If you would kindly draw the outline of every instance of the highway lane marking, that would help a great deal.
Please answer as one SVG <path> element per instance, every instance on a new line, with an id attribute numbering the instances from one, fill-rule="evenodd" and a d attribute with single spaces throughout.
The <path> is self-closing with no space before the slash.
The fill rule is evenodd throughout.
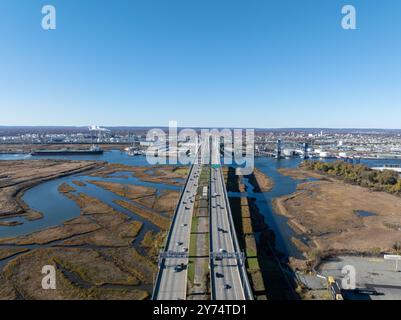
<path id="1" fill-rule="evenodd" d="M 183 243 L 182 247 L 189 248 L 190 234 L 194 204 L 189 201 L 190 194 L 192 197 L 192 192 L 187 193 L 187 189 L 191 191 L 195 186 L 195 181 L 198 181 L 199 176 L 196 172 L 199 170 L 198 165 L 194 164 L 190 175 L 188 176 L 186 186 L 183 191 L 182 200 L 178 206 L 176 217 L 168 245 L 167 250 L 176 251 L 183 250 L 177 244 L 178 241 Z M 188 259 L 179 259 L 178 261 L 172 258 L 166 258 L 164 261 L 166 268 L 163 269 L 160 281 L 160 288 L 157 293 L 157 299 L 186 299 L 186 289 L 188 265 Z M 182 263 L 186 263 L 187 267 L 181 272 L 175 272 L 175 266 Z M 186 231 L 181 226 L 186 223 Z M 184 205 L 183 202 L 189 203 Z M 195 173 L 198 178 L 195 178 Z M 184 209 L 188 206 L 189 209 Z"/>

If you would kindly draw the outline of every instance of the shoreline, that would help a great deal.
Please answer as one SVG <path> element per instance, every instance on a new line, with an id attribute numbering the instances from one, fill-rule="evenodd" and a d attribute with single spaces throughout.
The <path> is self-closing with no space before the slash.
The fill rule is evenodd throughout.
<path id="1" fill-rule="evenodd" d="M 72 175 L 97 169 L 103 167 L 106 162 L 59 160 L 51 160 L 46 159 L 42 160 L 27 160 L 30 164 L 34 161 L 40 162 L 63 163 L 67 164 L 72 163 L 81 163 L 78 168 L 71 169 L 57 173 L 50 173 L 46 176 L 33 178 L 29 181 L 13 182 L 0 187 L 0 192 L 7 188 L 15 188 L 15 190 L 11 190 L 10 194 L 6 195 L 7 201 L 14 202 L 13 209 L 7 209 L 0 213 L 0 220 L 5 219 L 9 219 L 23 217 L 30 221 L 41 219 L 44 214 L 31 209 L 22 199 L 26 191 L 45 182 Z M 14 160 L 20 163 L 26 162 L 24 160 Z M 13 160 L 7 160 L 7 162 L 12 162 Z"/>
<path id="2" fill-rule="evenodd" d="M 307 181 L 299 185 L 294 193 L 275 198 L 272 203 L 273 207 L 277 214 L 284 216 L 288 219 L 287 223 L 296 235 L 305 237 L 307 241 L 301 244 L 307 246 L 307 252 L 304 246 L 302 251 L 309 259 L 313 260 L 313 256 L 318 255 L 322 258 L 345 255 L 376 257 L 385 253 L 396 253 L 397 242 L 400 237 L 400 230 L 396 228 L 401 206 L 401 200 L 397 196 L 346 183 L 332 178 L 327 178 L 316 181 Z M 289 170 L 281 170 L 282 173 L 304 180 L 310 179 L 310 175 L 303 170 L 291 169 Z M 366 216 L 358 216 L 357 211 L 365 211 L 373 214 Z M 370 234 L 381 235 L 372 239 Z M 314 179 L 318 176 L 313 174 Z"/>
<path id="3" fill-rule="evenodd" d="M 46 143 L 42 144 L 41 142 L 36 144 L 0 144 L 0 155 L 24 154 L 29 155 L 33 150 L 40 149 L 60 149 L 68 147 L 69 148 L 82 148 L 80 149 L 88 148 L 93 144 L 89 143 Z M 106 151 L 116 150 L 123 151 L 126 147 L 132 145 L 129 143 L 99 143 L 99 147 Z"/>
<path id="4" fill-rule="evenodd" d="M 24 235 L 2 239 L 0 246 L 13 251 L 9 254 L 3 250 L 8 259 L 1 259 L 2 269 L 0 276 L 0 287 L 9 290 L 11 299 L 16 299 L 19 292 L 14 289 L 18 287 L 24 290 L 21 296 L 26 297 L 61 299 L 104 299 L 110 296 L 120 299 L 142 300 L 150 298 L 152 290 L 152 276 L 157 269 L 157 257 L 164 235 L 164 231 L 151 229 L 140 219 L 135 219 L 139 209 L 119 211 L 100 198 L 80 193 L 69 184 L 61 184 L 58 188 L 58 192 L 66 196 L 71 196 L 80 209 L 80 215 L 56 226 L 52 226 Z M 144 187 L 138 185 L 132 190 L 131 195 L 137 194 L 139 198 L 135 197 L 157 220 L 166 219 L 163 212 L 172 206 L 176 191 L 169 190 L 156 196 L 155 190 L 145 187 L 150 191 L 147 196 L 141 197 Z M 58 292 L 36 290 L 42 275 L 39 268 L 49 260 L 56 265 L 58 277 Z M 23 281 L 33 271 L 35 276 Z M 115 185 L 112 192 L 120 190 Z M 144 217 L 148 224 L 153 223 Z"/>
<path id="5" fill-rule="evenodd" d="M 249 183 L 253 186 L 255 194 L 256 193 L 261 193 L 268 192 L 272 191 L 272 190 L 274 186 L 274 181 L 260 170 L 256 168 L 254 168 L 253 173 L 247 176 L 248 180 L 249 178 Z"/>
<path id="6" fill-rule="evenodd" d="M 292 272 L 290 265 L 279 258 L 280 253 L 275 247 L 275 233 L 266 222 L 256 202 L 256 198 L 249 194 L 240 196 L 230 196 L 229 199 L 234 221 L 235 227 L 240 245 L 246 255 L 247 272 L 249 277 L 256 300 L 280 300 L 285 299 L 296 300 L 299 298 L 295 290 L 296 286 L 295 277 L 289 277 L 289 272 Z M 249 192 L 260 193 L 262 188 L 259 187 L 258 183 L 262 183 L 260 178 L 263 174 L 264 182 L 269 181 L 269 190 L 264 192 L 271 191 L 274 185 L 272 179 L 258 169 L 258 180 L 253 174 L 246 177 L 254 190 Z M 235 170 L 230 170 L 231 166 L 226 173 L 227 178 L 226 182 L 228 189 L 237 190 L 241 191 L 245 186 L 235 174 L 233 174 Z M 266 183 L 263 189 L 267 189 Z"/>

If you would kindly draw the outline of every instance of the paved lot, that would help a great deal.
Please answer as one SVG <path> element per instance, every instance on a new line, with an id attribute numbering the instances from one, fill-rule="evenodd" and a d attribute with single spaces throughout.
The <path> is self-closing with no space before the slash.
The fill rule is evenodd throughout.
<path id="1" fill-rule="evenodd" d="M 351 265 L 355 267 L 356 273 L 356 287 L 363 289 L 374 289 L 381 295 L 374 295 L 356 294 L 352 292 L 344 291 L 344 297 L 350 299 L 367 300 L 365 299 L 380 300 L 401 300 L 401 271 L 395 272 L 395 262 L 385 260 L 382 258 L 371 258 L 344 256 L 342 256 L 324 263 L 320 268 L 319 273 L 326 276 L 331 275 L 336 277 L 336 279 L 341 279 L 342 277 L 341 271 L 344 266 Z M 401 270 L 401 263 L 399 263 L 399 270 Z"/>

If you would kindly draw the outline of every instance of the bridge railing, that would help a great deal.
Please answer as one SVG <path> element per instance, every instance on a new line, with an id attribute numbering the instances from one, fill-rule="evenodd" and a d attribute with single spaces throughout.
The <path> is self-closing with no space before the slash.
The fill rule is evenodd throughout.
<path id="1" fill-rule="evenodd" d="M 174 230 L 177 214 L 179 209 L 188 184 L 192 175 L 193 170 L 198 161 L 194 161 L 196 162 L 192 165 L 190 171 L 188 175 L 181 193 L 180 192 L 180 197 L 173 216 L 172 220 L 166 239 L 164 247 L 159 256 L 159 266 L 153 289 L 152 298 L 150 299 L 155 300 L 157 297 L 158 291 L 160 286 L 160 282 L 162 277 L 164 266 L 165 259 L 168 254 L 168 250 L 172 235 L 172 231 Z"/>
<path id="2" fill-rule="evenodd" d="M 211 253 L 214 252 L 213 241 L 213 236 L 212 215 L 211 217 L 212 209 L 212 193 L 211 189 L 212 181 L 212 166 L 209 171 L 209 224 L 209 253 L 210 251 L 209 258 L 210 279 L 211 291 L 210 289 L 211 295 L 211 300 L 216 300 L 215 292 L 216 290 L 216 285 L 214 275 L 214 261 L 213 257 Z"/>
<path id="3" fill-rule="evenodd" d="M 236 253 L 242 253 L 239 245 L 237 236 L 233 219 L 232 215 L 229 201 L 224 179 L 221 166 L 219 170 L 223 187 L 224 197 L 228 215 L 230 228 L 233 239 L 234 249 Z M 245 298 L 248 300 L 252 300 L 254 299 L 251 286 L 249 280 L 247 273 L 245 264 L 237 258 L 238 267 L 240 272 L 241 281 L 244 292 Z"/>

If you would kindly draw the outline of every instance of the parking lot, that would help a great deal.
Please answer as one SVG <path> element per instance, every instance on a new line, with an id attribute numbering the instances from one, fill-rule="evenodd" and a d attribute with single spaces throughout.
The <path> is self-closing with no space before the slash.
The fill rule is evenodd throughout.
<path id="1" fill-rule="evenodd" d="M 389 261 L 379 257 L 375 258 L 345 256 L 341 256 L 325 262 L 320 266 L 318 271 L 321 275 L 328 276 L 334 276 L 340 283 L 343 276 L 341 272 L 344 266 L 349 265 L 354 267 L 356 272 L 356 285 L 357 291 L 347 290 L 343 290 L 344 299 L 373 300 L 401 300 L 401 263 L 399 263 L 398 272 L 395 271 L 395 261 Z M 367 294 L 370 292 L 363 292 L 366 289 L 377 293 L 371 294 Z"/>

